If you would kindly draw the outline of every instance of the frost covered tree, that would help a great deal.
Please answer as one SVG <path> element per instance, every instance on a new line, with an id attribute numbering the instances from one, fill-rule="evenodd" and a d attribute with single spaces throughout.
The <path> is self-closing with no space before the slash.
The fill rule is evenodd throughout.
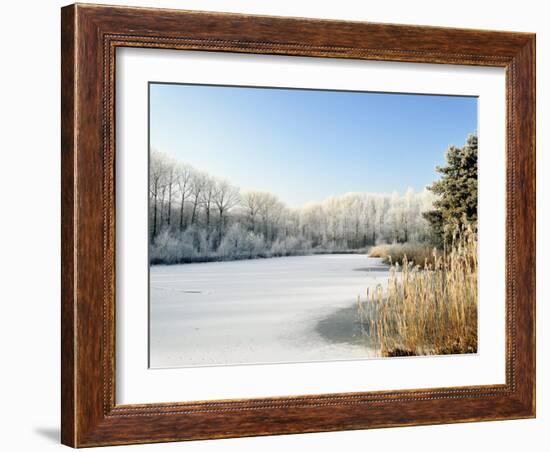
<path id="1" fill-rule="evenodd" d="M 266 242 L 270 243 L 273 241 L 280 217 L 280 215 L 284 209 L 283 204 L 279 201 L 275 195 L 265 192 L 258 192 L 259 204 L 259 213 L 262 223 L 264 237 Z"/>
<path id="2" fill-rule="evenodd" d="M 248 230 L 237 222 L 230 227 L 220 243 L 218 250 L 219 255 L 224 259 L 235 259 L 250 258 L 260 256 L 265 250 L 265 246 L 263 241 L 263 237 Z"/>
<path id="3" fill-rule="evenodd" d="M 149 204 L 152 208 L 153 212 L 152 217 L 152 237 L 155 238 L 159 230 L 159 218 L 162 224 L 163 199 L 169 179 L 169 175 L 173 166 L 173 161 L 164 154 L 157 151 L 153 151 L 151 157 L 149 180 L 149 196 L 150 200 Z"/>
<path id="4" fill-rule="evenodd" d="M 217 208 L 219 217 L 218 236 L 218 243 L 220 243 L 222 239 L 226 220 L 225 217 L 231 209 L 238 205 L 240 201 L 240 197 L 238 188 L 232 186 L 226 181 L 219 181 L 215 184 L 214 191 L 214 203 Z"/>
<path id="5" fill-rule="evenodd" d="M 261 193 L 254 191 L 246 191 L 241 194 L 241 199 L 242 207 L 245 213 L 249 227 L 251 231 L 255 231 L 256 221 L 258 217 L 261 207 Z"/>
<path id="6" fill-rule="evenodd" d="M 410 189 L 403 194 L 351 193 L 330 197 L 325 200 L 306 204 L 301 208 L 289 208 L 272 193 L 257 191 L 241 191 L 229 182 L 197 170 L 190 166 L 178 162 L 159 152 L 153 151 L 151 155 L 149 189 L 149 211 L 151 242 L 151 261 L 157 263 L 187 262 L 307 254 L 311 252 L 331 252 L 363 249 L 375 244 L 410 241 L 424 241 L 429 235 L 429 225 L 422 213 L 433 209 L 434 193 L 426 190 L 416 192 Z"/>
<path id="7" fill-rule="evenodd" d="M 205 214 L 205 226 L 207 238 L 210 234 L 211 224 L 211 215 L 215 200 L 217 188 L 217 181 L 207 175 L 202 178 L 201 189 L 198 195 L 198 203 L 203 207 Z M 196 209 L 196 205 L 194 208 Z"/>
<path id="8" fill-rule="evenodd" d="M 206 176 L 201 173 L 196 173 L 193 178 L 191 188 L 192 204 L 191 225 L 194 225 L 197 218 L 198 208 L 202 198 L 202 193 L 205 187 L 206 183 Z"/>
<path id="9" fill-rule="evenodd" d="M 180 231 L 184 230 L 186 226 L 186 223 L 184 219 L 184 214 L 185 202 L 190 194 L 191 194 L 192 178 L 193 171 L 192 168 L 186 165 L 181 164 L 177 166 L 176 175 L 176 179 L 178 187 L 180 199 L 179 202 L 179 227 Z"/>

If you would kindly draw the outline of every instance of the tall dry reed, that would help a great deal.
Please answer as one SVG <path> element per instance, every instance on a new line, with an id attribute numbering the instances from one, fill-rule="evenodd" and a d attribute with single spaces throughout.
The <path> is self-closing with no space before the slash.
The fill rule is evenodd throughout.
<path id="1" fill-rule="evenodd" d="M 358 297 L 358 309 L 363 331 L 380 350 L 381 356 L 398 356 L 475 353 L 477 349 L 477 235 L 468 228 L 456 235 L 452 245 L 442 252 L 434 252 L 432 259 L 426 259 L 422 266 L 411 263 L 405 255 L 402 265 L 396 264 L 392 265 L 389 279 L 385 287 L 379 286 L 372 290 L 368 290 L 365 298 Z"/>
<path id="2" fill-rule="evenodd" d="M 384 263 L 391 264 L 399 263 L 399 265 L 403 265 L 403 261 L 406 256 L 408 262 L 417 265 L 425 265 L 426 263 L 434 265 L 434 259 L 437 253 L 433 248 L 426 244 L 420 243 L 405 243 L 401 244 L 384 244 L 371 247 L 368 253 L 369 257 L 373 257 L 382 258 Z"/>

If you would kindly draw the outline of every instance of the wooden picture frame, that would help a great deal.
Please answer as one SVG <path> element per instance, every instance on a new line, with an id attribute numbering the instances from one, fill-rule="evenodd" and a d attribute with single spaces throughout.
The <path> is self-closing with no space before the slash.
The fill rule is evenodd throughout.
<path id="1" fill-rule="evenodd" d="M 528 418 L 535 417 L 535 34 L 275 17 L 75 4 L 62 8 L 62 370 L 62 443 L 75 447 L 187 440 L 461 422 Z M 138 47 L 248 53 L 502 67 L 506 69 L 506 384 L 499 385 L 335 394 L 201 402 L 180 402 L 140 405 L 116 405 L 115 400 L 115 111 L 115 50 L 119 47 Z"/>

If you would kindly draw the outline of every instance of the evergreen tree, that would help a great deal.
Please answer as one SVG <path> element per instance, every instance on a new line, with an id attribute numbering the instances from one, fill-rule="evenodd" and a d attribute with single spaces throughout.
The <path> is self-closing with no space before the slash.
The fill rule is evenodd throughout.
<path id="1" fill-rule="evenodd" d="M 470 134 L 462 148 L 451 146 L 447 149 L 445 156 L 447 165 L 435 168 L 441 174 L 441 178 L 427 188 L 439 197 L 434 203 L 434 210 L 424 213 L 424 217 L 431 225 L 435 243 L 440 246 L 451 239 L 453 234 L 457 227 L 461 228 L 467 225 L 472 225 L 475 229 L 477 225 L 477 169 L 478 141 L 477 134 Z"/>

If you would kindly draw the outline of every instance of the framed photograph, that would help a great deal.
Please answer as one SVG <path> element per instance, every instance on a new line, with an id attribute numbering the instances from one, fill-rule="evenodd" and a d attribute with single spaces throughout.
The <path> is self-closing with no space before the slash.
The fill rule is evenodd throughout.
<path id="1" fill-rule="evenodd" d="M 534 34 L 77 4 L 62 10 L 62 443 L 79 447 L 524 418 L 535 417 L 535 38 Z"/>

